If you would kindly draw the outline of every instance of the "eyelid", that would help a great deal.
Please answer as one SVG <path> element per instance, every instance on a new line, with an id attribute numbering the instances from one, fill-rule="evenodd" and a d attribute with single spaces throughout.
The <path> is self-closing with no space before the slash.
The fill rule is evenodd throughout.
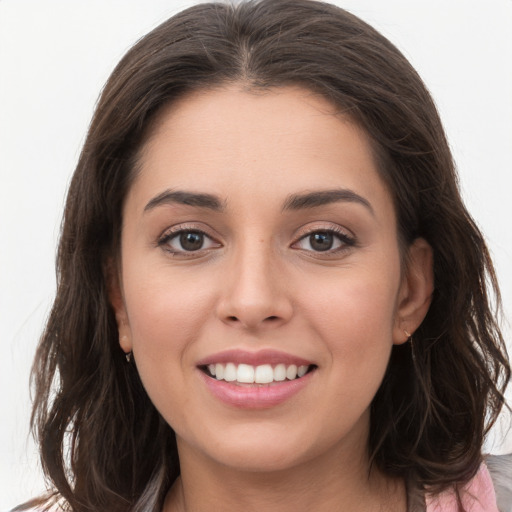
<path id="1" fill-rule="evenodd" d="M 192 223 L 183 223 L 165 229 L 158 237 L 156 242 L 156 246 L 160 247 L 168 253 L 174 256 L 191 257 L 201 255 L 214 248 L 222 247 L 222 245 L 215 236 L 210 233 L 209 230 Z M 168 242 L 185 232 L 191 232 L 200 233 L 212 241 L 214 245 L 213 247 L 201 248 L 196 251 L 174 250 L 169 247 L 165 247 Z"/>
<path id="2" fill-rule="evenodd" d="M 317 256 L 325 256 L 325 257 L 346 251 L 358 244 L 355 235 L 349 230 L 337 224 L 329 222 L 315 222 L 302 227 L 294 238 L 291 248 L 314 254 Z M 216 236 L 212 234 L 210 229 L 204 227 L 201 222 L 201 226 L 195 223 L 188 222 L 166 228 L 158 237 L 155 245 L 161 248 L 169 254 L 180 257 L 191 257 L 202 255 L 206 252 L 223 246 Z M 199 249 L 195 251 L 178 250 L 174 250 L 169 247 L 165 247 L 168 242 L 184 232 L 194 232 L 202 234 L 212 242 L 213 246 Z M 324 232 L 331 233 L 338 238 L 341 243 L 341 247 L 319 251 L 304 249 L 295 246 L 307 237 L 315 233 Z"/>
<path id="3" fill-rule="evenodd" d="M 303 228 L 298 235 L 296 235 L 295 240 L 291 245 L 292 248 L 296 248 L 298 250 L 302 250 L 309 253 L 313 253 L 318 256 L 328 256 L 343 252 L 357 245 L 357 240 L 354 234 L 349 230 L 337 224 L 327 222 L 329 223 L 318 223 L 310 224 Z M 331 233 L 341 241 L 342 245 L 341 247 L 334 249 L 330 249 L 323 251 L 319 251 L 297 248 L 294 246 L 312 234 L 322 232 Z"/>

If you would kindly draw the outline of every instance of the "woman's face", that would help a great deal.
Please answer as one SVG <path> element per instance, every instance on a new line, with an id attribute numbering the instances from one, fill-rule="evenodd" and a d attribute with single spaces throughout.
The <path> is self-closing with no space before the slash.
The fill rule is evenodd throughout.
<path id="1" fill-rule="evenodd" d="M 281 469 L 329 454 L 359 455 L 367 443 L 369 406 L 383 378 L 393 344 L 402 343 L 419 324 L 428 307 L 430 251 L 422 240 L 413 246 L 412 271 L 402 272 L 394 207 L 389 192 L 379 176 L 366 135 L 338 114 L 327 101 L 301 88 L 282 88 L 263 93 L 248 92 L 234 86 L 190 95 L 163 112 L 141 153 L 140 171 L 127 197 L 124 208 L 119 286 L 112 294 L 124 350 L 132 350 L 141 379 L 153 403 L 176 432 L 181 458 L 191 454 L 210 462 L 253 470 Z"/>

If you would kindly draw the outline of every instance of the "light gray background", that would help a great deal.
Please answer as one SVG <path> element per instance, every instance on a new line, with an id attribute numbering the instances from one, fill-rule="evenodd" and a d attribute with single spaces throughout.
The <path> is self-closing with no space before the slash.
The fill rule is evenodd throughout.
<path id="1" fill-rule="evenodd" d="M 136 40 L 170 15 L 196 2 L 177 0 L 91 0 L 85 2 L 59 0 L 0 0 L 0 347 L 0 510 L 6 510 L 43 489 L 34 446 L 28 437 L 29 403 L 28 378 L 33 353 L 54 293 L 54 255 L 65 191 L 79 153 L 98 93 L 117 61 Z M 512 0 L 340 0 L 335 2 L 360 16 L 385 34 L 403 51 L 424 78 L 439 107 L 460 172 L 463 193 L 470 210 L 487 236 L 497 267 L 503 294 L 506 320 L 512 321 Z M 512 435 L 495 431 L 486 448 L 496 453 L 512 450 Z M 511 348 L 511 329 L 507 328 L 507 340 Z"/>

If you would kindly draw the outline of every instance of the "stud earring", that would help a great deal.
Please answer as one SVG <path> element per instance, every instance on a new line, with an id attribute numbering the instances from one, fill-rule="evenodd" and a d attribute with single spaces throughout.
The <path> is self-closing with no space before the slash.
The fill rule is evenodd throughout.
<path id="1" fill-rule="evenodd" d="M 127 363 L 131 363 L 132 359 L 132 353 L 131 351 L 127 353 L 126 352 L 125 356 Z"/>
<path id="2" fill-rule="evenodd" d="M 407 337 L 409 341 L 410 339 L 411 341 L 412 335 L 405 329 L 403 329 L 403 331 Z"/>

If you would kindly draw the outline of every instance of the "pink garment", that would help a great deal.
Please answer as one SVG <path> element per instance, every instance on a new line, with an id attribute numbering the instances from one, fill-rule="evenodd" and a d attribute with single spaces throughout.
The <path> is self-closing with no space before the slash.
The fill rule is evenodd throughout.
<path id="1" fill-rule="evenodd" d="M 495 493 L 492 481 L 488 470 L 484 463 L 479 470 L 473 479 L 465 486 L 464 490 L 460 493 L 465 512 L 499 512 L 497 506 Z M 436 497 L 427 495 L 426 500 L 426 512 L 458 512 L 460 511 L 456 495 L 453 491 L 447 491 Z"/>

